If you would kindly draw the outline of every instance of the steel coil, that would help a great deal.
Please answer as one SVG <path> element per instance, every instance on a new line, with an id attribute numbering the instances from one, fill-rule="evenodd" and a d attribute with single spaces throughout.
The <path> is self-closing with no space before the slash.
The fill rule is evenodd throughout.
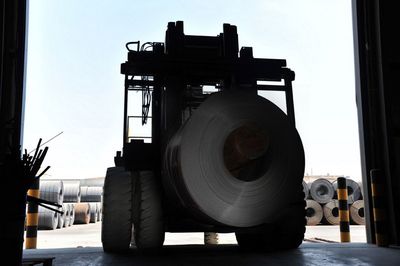
<path id="1" fill-rule="evenodd" d="M 355 223 L 359 225 L 365 225 L 365 221 L 364 210 L 365 212 L 364 205 L 364 201 L 362 200 L 357 200 L 359 201 L 355 201 L 350 207 L 350 214 L 351 220 Z"/>
<path id="2" fill-rule="evenodd" d="M 64 227 L 68 227 L 70 226 L 71 218 L 71 210 L 70 203 L 63 203 L 63 210 L 65 213 L 64 223 Z"/>
<path id="3" fill-rule="evenodd" d="M 321 204 L 324 204 L 329 202 L 333 199 L 335 192 L 334 188 L 332 184 L 329 180 L 322 178 L 321 178 L 312 182 L 310 188 L 310 195 L 312 199 Z"/>
<path id="4" fill-rule="evenodd" d="M 90 207 L 89 203 L 84 203 L 80 202 L 82 203 L 76 203 L 74 207 L 75 215 L 74 224 L 88 224 L 90 221 Z"/>
<path id="5" fill-rule="evenodd" d="M 74 224 L 75 220 L 75 203 L 70 203 L 70 226 L 72 226 Z"/>
<path id="6" fill-rule="evenodd" d="M 309 196 L 309 188 L 307 183 L 303 180 L 302 185 L 303 187 L 304 199 L 307 199 Z"/>
<path id="7" fill-rule="evenodd" d="M 40 198 L 49 201 L 60 204 L 62 204 L 64 195 L 63 192 L 63 182 L 61 181 L 52 181 L 46 180 L 44 181 L 40 181 Z"/>
<path id="8" fill-rule="evenodd" d="M 93 202 L 91 202 L 89 203 L 90 207 L 90 223 L 96 223 L 98 218 L 98 212 L 97 203 Z"/>
<path id="9" fill-rule="evenodd" d="M 298 198 L 304 173 L 304 152 L 299 135 L 284 113 L 275 105 L 269 101 L 259 96 L 247 93 L 224 91 L 210 96 L 194 113 L 169 142 L 164 160 L 164 168 L 167 175 L 163 177 L 164 186 L 168 191 L 167 196 L 199 219 L 209 223 L 241 227 L 255 226 L 276 220 L 276 213 Z"/>
<path id="10" fill-rule="evenodd" d="M 78 182 L 64 182 L 64 202 L 80 202 L 81 194 L 80 187 L 80 183 Z"/>
<path id="11" fill-rule="evenodd" d="M 347 177 L 346 182 L 348 194 L 348 204 L 351 204 L 361 198 L 361 189 L 358 183 L 353 180 Z M 335 181 L 332 183 L 335 191 L 335 195 L 336 195 L 337 187 L 337 181 Z"/>
<path id="12" fill-rule="evenodd" d="M 316 225 L 320 223 L 323 217 L 323 211 L 321 205 L 317 202 L 313 200 L 306 200 L 306 215 L 307 225 Z"/>
<path id="13" fill-rule="evenodd" d="M 102 204 L 103 203 L 99 202 L 95 204 L 97 204 L 98 213 L 98 217 L 97 221 L 101 221 L 102 219 Z"/>
<path id="14" fill-rule="evenodd" d="M 103 187 L 81 186 L 81 201 L 84 202 L 101 202 L 102 200 L 103 191 Z"/>
<path id="15" fill-rule="evenodd" d="M 58 213 L 48 209 L 41 206 L 39 206 L 38 211 L 38 217 L 39 215 L 38 222 L 38 229 L 43 230 L 54 230 L 57 228 L 58 224 Z"/>
<path id="16" fill-rule="evenodd" d="M 331 200 L 331 201 L 324 205 L 323 208 L 324 218 L 327 223 L 333 225 L 339 225 L 339 207 L 338 200 Z"/>

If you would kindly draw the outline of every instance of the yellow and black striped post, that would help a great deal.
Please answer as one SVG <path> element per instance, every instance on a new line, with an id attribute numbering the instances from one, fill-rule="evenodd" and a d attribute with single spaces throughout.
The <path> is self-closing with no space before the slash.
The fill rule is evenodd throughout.
<path id="1" fill-rule="evenodd" d="M 350 242 L 350 222 L 348 204 L 348 195 L 346 178 L 340 176 L 337 180 L 337 191 L 338 199 L 339 211 L 340 233 L 340 238 L 341 242 Z"/>
<path id="2" fill-rule="evenodd" d="M 37 245 L 37 241 L 38 219 L 38 206 L 36 203 L 30 202 L 28 204 L 28 209 L 26 223 L 26 227 L 25 248 L 28 249 L 36 249 Z M 34 183 L 30 189 L 28 191 L 28 195 L 34 197 L 39 198 L 39 179 L 35 179 Z"/>
<path id="3" fill-rule="evenodd" d="M 375 231 L 375 238 L 377 246 L 388 246 L 388 241 L 386 227 L 386 221 L 385 198 L 385 190 L 383 176 L 379 169 L 374 169 L 370 171 L 371 183 L 372 200 L 373 208 L 373 215 Z"/>

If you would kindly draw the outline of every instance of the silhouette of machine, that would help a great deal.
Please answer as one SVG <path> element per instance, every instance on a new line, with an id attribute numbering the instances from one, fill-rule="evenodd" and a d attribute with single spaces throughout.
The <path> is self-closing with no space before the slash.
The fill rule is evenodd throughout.
<path id="1" fill-rule="evenodd" d="M 117 252 L 125 250 L 134 245 L 139 249 L 154 249 L 163 246 L 164 232 L 235 232 L 240 247 L 251 249 L 279 249 L 296 248 L 303 240 L 305 228 L 305 204 L 302 185 L 304 166 L 304 152 L 300 138 L 295 128 L 292 88 L 295 73 L 286 67 L 286 60 L 253 58 L 252 47 L 243 47 L 239 50 L 236 25 L 223 24 L 223 32 L 217 36 L 193 36 L 184 34 L 182 21 L 168 23 L 165 43 L 149 42 L 142 45 L 138 42 L 127 43 L 128 60 L 121 65 L 121 73 L 125 75 L 124 140 L 123 152 L 116 152 L 115 167 L 108 168 L 104 186 L 102 237 L 103 247 L 106 252 Z M 284 92 L 286 97 L 286 114 L 270 101 L 257 94 L 263 90 Z M 149 126 L 149 136 L 139 135 L 135 123 Z M 141 111 L 141 115 L 132 115 L 134 107 Z M 137 94 L 141 95 L 141 102 L 134 98 Z"/>

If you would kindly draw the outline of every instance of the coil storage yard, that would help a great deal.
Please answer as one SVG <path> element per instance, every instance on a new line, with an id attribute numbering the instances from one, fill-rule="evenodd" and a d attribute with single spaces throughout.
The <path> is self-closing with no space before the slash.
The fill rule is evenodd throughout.
<path id="1" fill-rule="evenodd" d="M 38 215 L 38 230 L 53 230 L 68 227 L 77 224 L 85 224 L 94 223 L 101 221 L 102 211 L 102 204 L 103 186 L 81 186 L 80 181 L 56 180 L 42 180 L 40 183 L 40 198 L 49 201 L 57 203 L 63 206 L 58 210 L 63 212 L 62 214 L 46 208 L 39 206 Z"/>

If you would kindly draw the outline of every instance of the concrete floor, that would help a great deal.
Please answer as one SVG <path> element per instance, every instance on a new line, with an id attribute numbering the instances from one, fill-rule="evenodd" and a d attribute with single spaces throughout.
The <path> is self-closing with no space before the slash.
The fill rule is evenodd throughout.
<path id="1" fill-rule="evenodd" d="M 48 231 L 38 231 L 38 242 L 37 246 L 39 249 L 52 248 L 64 248 L 87 247 L 101 247 L 101 223 L 95 223 L 97 224 L 79 225 L 73 225 L 72 227 Z M 338 242 L 340 241 L 339 226 L 307 226 L 305 238 L 311 240 L 316 239 L 314 238 Z M 184 245 L 203 244 L 203 233 L 166 233 L 165 245 Z M 365 226 L 351 226 L 351 236 L 352 242 L 366 243 Z M 234 234 L 220 234 L 220 244 L 236 244 L 236 239 Z"/>
<path id="2" fill-rule="evenodd" d="M 157 254 L 143 254 L 139 253 L 135 250 L 130 251 L 129 253 L 116 255 L 104 253 L 100 247 L 80 248 L 49 249 L 27 250 L 24 251 L 24 257 L 28 258 L 48 256 L 55 257 L 54 265 L 72 265 L 76 266 L 85 265 L 138 265 L 142 266 L 153 265 L 205 265 L 209 266 L 242 265 L 250 266 L 255 265 L 289 265 L 326 266 L 333 265 L 337 266 L 342 265 L 400 265 L 400 249 L 379 248 L 375 246 L 360 243 L 342 244 L 322 244 L 304 243 L 298 249 L 289 251 L 269 253 L 253 252 L 242 252 L 237 245 L 221 245 L 213 247 L 208 247 L 201 245 L 190 245 L 168 246 L 164 247 L 162 251 Z"/>
<path id="3" fill-rule="evenodd" d="M 116 255 L 103 253 L 101 246 L 101 223 L 85 225 L 75 225 L 71 227 L 49 231 L 38 231 L 38 250 L 24 250 L 24 258 L 45 257 L 55 257 L 54 265 L 208 265 L 216 265 L 220 266 L 231 265 L 333 265 L 400 265 L 400 250 L 379 248 L 375 246 L 365 244 L 365 226 L 351 226 L 351 236 L 353 241 L 362 243 L 339 244 L 333 243 L 312 243 L 305 241 L 299 249 L 283 252 L 270 253 L 250 252 L 244 252 L 237 246 L 234 234 L 220 234 L 220 241 L 221 245 L 209 247 L 203 245 L 203 233 L 174 234 L 166 233 L 165 247 L 160 253 L 148 255 L 139 253 L 133 249 L 129 253 Z M 311 240 L 316 239 L 324 239 L 332 241 L 339 241 L 339 228 L 335 226 L 311 226 L 307 228 L 305 238 Z"/>

